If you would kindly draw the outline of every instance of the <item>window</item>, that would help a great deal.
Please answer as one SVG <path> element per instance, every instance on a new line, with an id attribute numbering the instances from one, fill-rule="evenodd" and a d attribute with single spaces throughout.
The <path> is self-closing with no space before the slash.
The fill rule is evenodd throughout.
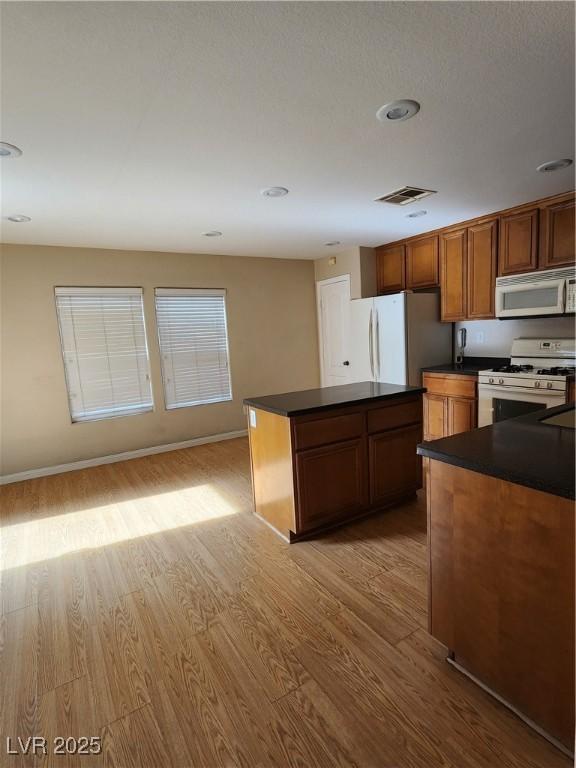
<path id="1" fill-rule="evenodd" d="M 153 407 L 147 346 L 143 312 L 142 288 L 55 288 L 56 302 L 71 416 L 74 422 L 100 419 L 150 411 Z"/>
<path id="2" fill-rule="evenodd" d="M 228 355 L 228 344 L 226 320 L 225 290 L 177 289 L 156 289 L 156 308 L 166 407 L 168 409 L 232 400 Z"/>

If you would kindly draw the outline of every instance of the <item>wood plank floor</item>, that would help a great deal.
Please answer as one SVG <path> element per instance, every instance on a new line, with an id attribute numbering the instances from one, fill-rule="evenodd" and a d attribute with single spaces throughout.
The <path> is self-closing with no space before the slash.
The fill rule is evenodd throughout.
<path id="1" fill-rule="evenodd" d="M 1 550 L 0 707 L 2 766 L 111 766 L 115 768 L 318 767 L 374 768 L 565 768 L 571 762 L 444 661 L 444 649 L 426 633 L 425 515 L 422 501 L 405 505 L 311 541 L 288 546 L 252 514 L 247 441 L 241 439 L 5 486 L 0 491 L 2 526 Z M 101 736 L 103 751 L 98 757 L 6 756 L 6 737 Z"/>

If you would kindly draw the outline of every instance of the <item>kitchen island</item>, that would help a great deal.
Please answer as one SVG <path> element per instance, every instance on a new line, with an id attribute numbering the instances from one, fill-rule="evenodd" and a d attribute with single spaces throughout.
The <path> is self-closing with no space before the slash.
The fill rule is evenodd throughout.
<path id="1" fill-rule="evenodd" d="M 550 409 L 545 409 L 469 432 L 421 444 L 417 450 L 428 462 L 427 489 L 429 558 L 429 631 L 447 647 L 449 660 L 502 699 L 529 722 L 570 752 L 574 745 L 574 635 L 575 497 L 573 405 Z"/>
<path id="2" fill-rule="evenodd" d="M 371 382 L 360 383 L 246 399 L 255 512 L 287 540 L 293 541 L 412 497 L 421 485 L 421 462 L 415 450 L 422 437 L 422 398 L 423 388 Z"/>

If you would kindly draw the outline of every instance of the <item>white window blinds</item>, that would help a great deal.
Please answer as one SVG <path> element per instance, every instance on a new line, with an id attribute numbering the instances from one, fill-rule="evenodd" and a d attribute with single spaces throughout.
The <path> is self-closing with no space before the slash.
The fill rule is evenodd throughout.
<path id="1" fill-rule="evenodd" d="M 151 411 L 153 406 L 149 371 L 148 353 L 143 313 L 142 288 L 55 288 L 55 295 L 72 421 L 84 421 Z"/>
<path id="2" fill-rule="evenodd" d="M 229 365 L 225 297 L 225 290 L 177 289 L 156 289 L 156 308 L 166 407 L 168 409 L 223 401 L 232 399 Z"/>

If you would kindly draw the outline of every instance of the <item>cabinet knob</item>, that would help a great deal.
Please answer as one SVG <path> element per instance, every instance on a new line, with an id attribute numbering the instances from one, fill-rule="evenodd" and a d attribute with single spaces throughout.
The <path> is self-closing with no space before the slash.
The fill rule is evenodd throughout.
<path id="1" fill-rule="evenodd" d="M 502 378 L 499 379 L 499 384 L 504 384 L 504 379 Z"/>
<path id="2" fill-rule="evenodd" d="M 347 359 L 345 362 L 344 360 L 342 364 L 345 366 L 349 366 L 350 364 L 350 363 Z"/>

